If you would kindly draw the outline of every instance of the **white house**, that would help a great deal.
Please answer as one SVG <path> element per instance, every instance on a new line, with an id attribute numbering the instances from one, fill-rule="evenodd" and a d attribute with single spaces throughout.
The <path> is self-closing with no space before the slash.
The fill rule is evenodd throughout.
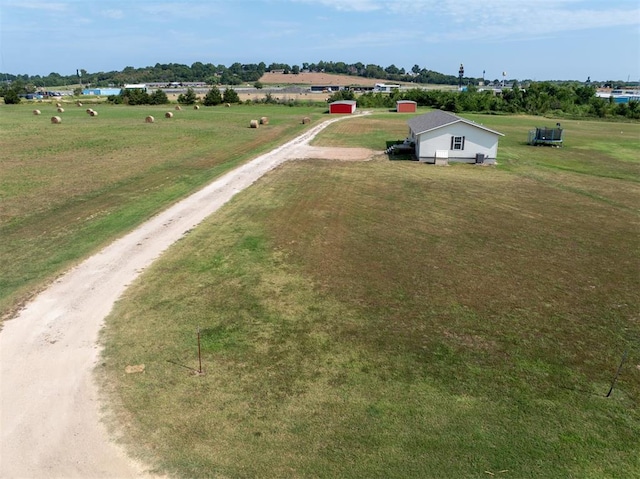
<path id="1" fill-rule="evenodd" d="M 410 139 L 415 145 L 415 154 L 419 161 L 431 163 L 461 162 L 468 163 L 495 163 L 499 137 L 504 135 L 474 122 L 440 110 L 436 110 L 422 115 L 411 118 L 408 122 Z"/>
<path id="2" fill-rule="evenodd" d="M 377 92 L 381 92 L 390 93 L 400 88 L 400 85 L 394 84 L 390 84 L 376 83 L 374 87 L 374 91 Z"/>
<path id="3" fill-rule="evenodd" d="M 125 84 L 124 87 L 125 90 L 134 89 L 141 90 L 145 92 L 147 92 L 147 85 L 145 84 Z"/>

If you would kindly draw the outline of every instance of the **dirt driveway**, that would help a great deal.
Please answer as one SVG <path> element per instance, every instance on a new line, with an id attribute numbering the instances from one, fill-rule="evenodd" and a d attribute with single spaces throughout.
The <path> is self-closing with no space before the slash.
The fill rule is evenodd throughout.
<path id="1" fill-rule="evenodd" d="M 128 285 L 172 244 L 229 200 L 234 194 L 249 186 L 267 172 L 289 159 L 310 157 L 352 160 L 367 160 L 374 152 L 364 149 L 317 148 L 308 145 L 309 141 L 328 124 L 350 118 L 345 116 L 325 121 L 288 143 L 235 169 L 107 247 L 68 272 L 33 300 L 13 319 L 6 322 L 0 336 L 0 478 L 119 478 L 150 477 L 144 466 L 133 461 L 108 434 L 101 418 L 99 394 L 93 372 L 100 355 L 97 339 L 105 317 Z"/>

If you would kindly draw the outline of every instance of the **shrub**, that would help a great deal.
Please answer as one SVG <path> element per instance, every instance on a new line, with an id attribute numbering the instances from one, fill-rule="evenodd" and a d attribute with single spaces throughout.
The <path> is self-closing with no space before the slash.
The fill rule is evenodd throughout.
<path id="1" fill-rule="evenodd" d="M 203 103 L 206 106 L 213 106 L 218 105 L 222 103 L 222 96 L 219 89 L 216 87 L 212 87 L 207 93 L 204 98 Z"/>
<path id="2" fill-rule="evenodd" d="M 139 105 L 150 104 L 150 96 L 146 92 L 141 89 L 123 89 L 120 94 L 122 97 L 122 103 L 130 105 Z"/>
<path id="3" fill-rule="evenodd" d="M 5 92 L 4 97 L 4 103 L 7 104 L 19 104 L 21 100 L 18 94 L 15 90 L 10 89 Z"/>
<path id="4" fill-rule="evenodd" d="M 177 99 L 178 103 L 186 105 L 192 105 L 196 103 L 197 97 L 193 89 L 192 88 L 188 88 L 185 94 L 180 94 Z"/>
<path id="5" fill-rule="evenodd" d="M 332 102 L 346 100 L 355 100 L 355 95 L 353 91 L 347 90 L 340 90 L 329 97 L 327 101 L 330 103 Z"/>
<path id="6" fill-rule="evenodd" d="M 150 104 L 155 105 L 168 104 L 169 102 L 168 96 L 166 94 L 162 89 L 156 89 L 153 93 L 149 95 Z"/>
<path id="7" fill-rule="evenodd" d="M 239 97 L 237 93 L 234 89 L 227 87 L 224 92 L 222 98 L 223 102 L 228 103 L 240 103 L 240 101 Z"/>

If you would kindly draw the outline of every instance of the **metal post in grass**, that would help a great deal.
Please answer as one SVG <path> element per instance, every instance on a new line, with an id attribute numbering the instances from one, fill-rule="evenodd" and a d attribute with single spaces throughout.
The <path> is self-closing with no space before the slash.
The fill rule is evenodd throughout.
<path id="1" fill-rule="evenodd" d="M 200 334 L 200 329 L 198 326 L 197 333 L 198 351 L 199 367 L 199 371 L 198 369 L 199 374 L 202 374 L 202 370 L 201 353 Z"/>
<path id="2" fill-rule="evenodd" d="M 627 348 L 624 352 L 622 359 L 616 373 L 614 377 L 610 388 L 606 396 L 607 398 L 611 395 L 615 385 L 624 363 L 626 360 L 628 353 L 629 350 Z"/>

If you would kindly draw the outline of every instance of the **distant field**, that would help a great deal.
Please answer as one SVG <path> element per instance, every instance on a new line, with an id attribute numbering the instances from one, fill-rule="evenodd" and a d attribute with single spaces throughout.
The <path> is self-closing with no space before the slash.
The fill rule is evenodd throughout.
<path id="1" fill-rule="evenodd" d="M 243 107 L 204 107 L 197 111 L 186 107 L 181 111 L 174 110 L 174 106 L 136 107 L 88 104 L 78 108 L 74 103 L 64 103 L 64 113 L 58 113 L 53 103 L 43 102 L 30 105 L 1 105 L 0 110 L 0 141 L 2 148 L 0 159 L 0 259 L 4 269 L 0 279 L 0 317 L 9 313 L 35 290 L 68 267 L 164 208 L 238 164 L 285 141 L 309 126 L 300 124 L 304 115 L 318 121 L 324 109 L 309 107 L 290 108 L 275 106 Z M 270 117 L 269 126 L 250 130 L 249 121 L 262 116 Z M 91 118 L 85 111 L 88 106 L 100 114 Z M 60 115 L 62 124 L 51 124 L 50 117 Z M 156 121 L 152 124 L 145 123 L 146 115 L 153 115 Z M 163 116 L 168 110 L 175 114 L 171 120 Z M 41 110 L 41 116 L 31 114 L 34 107 Z"/>
<path id="2" fill-rule="evenodd" d="M 267 84 L 293 84 L 316 85 L 334 85 L 345 86 L 352 85 L 373 86 L 377 83 L 386 83 L 385 80 L 346 75 L 331 74 L 314 72 L 314 73 L 287 74 L 281 73 L 275 73 L 267 72 L 260 78 L 260 82 Z"/>
<path id="3" fill-rule="evenodd" d="M 620 478 L 639 477 L 640 465 L 640 327 L 639 323 L 640 259 L 640 124 L 563 120 L 567 145 L 560 149 L 526 146 L 528 128 L 556 124 L 554 119 L 464 115 L 502 132 L 497 167 L 458 165 L 442 168 L 382 157 L 363 163 L 312 160 L 287 163 L 245 191 L 169 251 L 132 286 L 107 320 L 102 382 L 113 402 L 112 421 L 127 433 L 130 446 L 159 469 L 183 477 L 407 477 Z M 383 112 L 333 125 L 318 136 L 317 145 L 366 147 L 378 150 L 388 141 L 406 136 L 406 117 Z M 611 398 L 604 398 L 625 349 L 629 354 Z M 201 328 L 204 376 L 194 375 L 198 367 L 196 333 Z M 146 364 L 145 374 L 122 375 L 126 365 Z"/>

